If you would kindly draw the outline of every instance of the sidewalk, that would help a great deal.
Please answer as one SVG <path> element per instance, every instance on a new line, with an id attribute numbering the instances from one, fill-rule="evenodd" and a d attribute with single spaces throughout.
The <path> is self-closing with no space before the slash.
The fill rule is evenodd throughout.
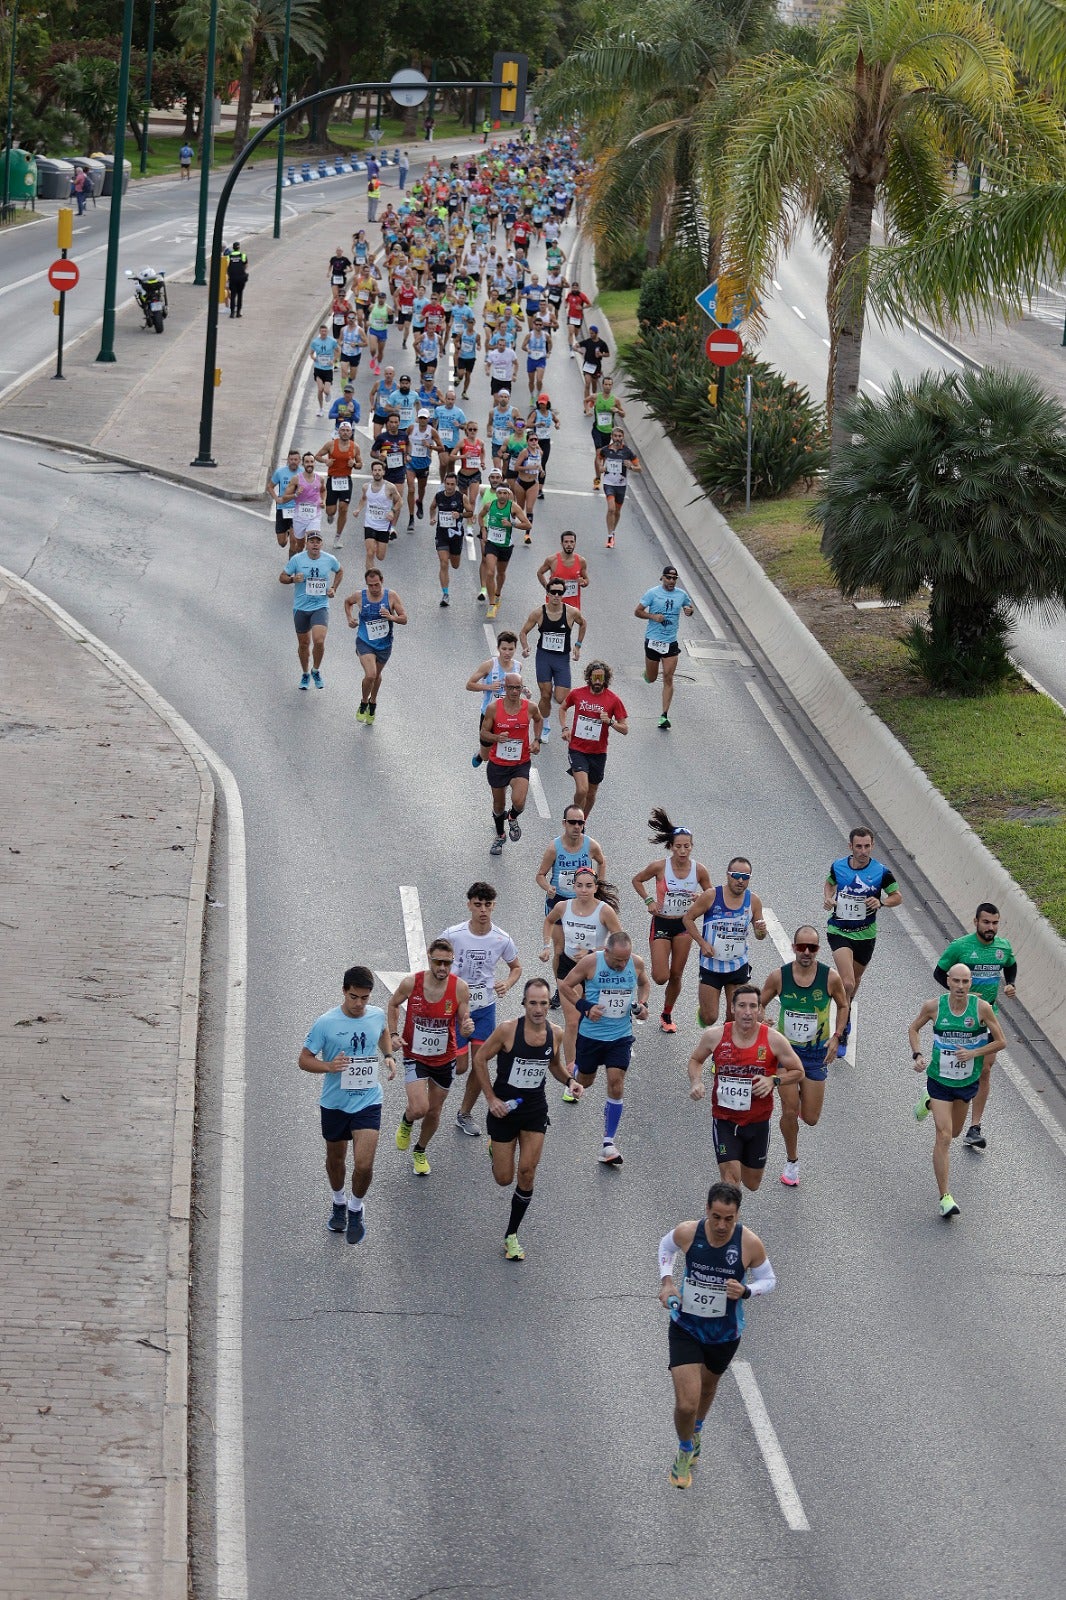
<path id="1" fill-rule="evenodd" d="M 927 330 L 972 360 L 985 364 L 1032 372 L 1046 391 L 1066 405 L 1066 351 L 1063 347 L 1063 326 L 1061 322 L 1056 325 L 1033 316 L 1024 317 L 973 332 L 964 327 L 948 325 L 941 332 L 929 326 Z"/>
<path id="2" fill-rule="evenodd" d="M 197 453 L 208 290 L 193 287 L 186 272 L 168 279 L 169 317 L 162 337 L 147 329 L 135 305 L 117 318 L 114 365 L 96 364 L 100 330 L 90 330 L 64 352 L 65 382 L 57 383 L 45 372 L 12 393 L 0 406 L 0 432 L 89 449 L 229 499 L 262 500 L 267 477 L 277 464 L 276 445 L 296 372 L 308 368 L 307 347 L 329 305 L 327 263 L 337 243 L 348 249 L 354 230 L 367 224 L 364 180 L 324 180 L 316 189 L 316 208 L 300 218 L 284 220 L 280 241 L 268 232 L 241 238 L 251 262 L 242 318 L 231 320 L 221 307 L 217 363 L 223 379 L 215 394 L 212 452 L 217 469 L 190 468 Z M 419 146 L 415 160 L 431 151 L 443 162 L 481 145 L 469 137 Z M 397 188 L 385 181 L 382 201 L 396 198 Z"/>
<path id="3" fill-rule="evenodd" d="M 91 648 L 13 581 L 0 576 L 0 813 L 5 821 L 0 866 L 0 957 L 6 978 L 0 1005 L 0 1160 L 5 1200 L 0 1215 L 0 1315 L 4 1382 L 0 1453 L 0 1597 L 5 1600 L 64 1600 L 68 1596 L 184 1600 L 187 1593 L 185 1456 L 189 1213 L 200 948 L 213 799 L 210 776 L 144 698 Z"/>

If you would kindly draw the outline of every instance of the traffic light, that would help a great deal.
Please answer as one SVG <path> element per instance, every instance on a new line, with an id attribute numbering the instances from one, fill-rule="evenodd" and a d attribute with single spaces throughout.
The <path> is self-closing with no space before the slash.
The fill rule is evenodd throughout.
<path id="1" fill-rule="evenodd" d="M 494 56 L 492 74 L 493 84 L 491 106 L 491 115 L 493 122 L 505 117 L 512 122 L 520 122 L 524 118 L 528 67 L 528 56 L 520 52 L 499 51 Z"/>

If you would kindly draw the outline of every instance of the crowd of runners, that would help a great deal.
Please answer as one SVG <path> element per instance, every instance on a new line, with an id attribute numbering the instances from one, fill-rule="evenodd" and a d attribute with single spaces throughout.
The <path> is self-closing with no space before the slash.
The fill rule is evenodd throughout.
<path id="1" fill-rule="evenodd" d="M 758 1191 L 768 1163 L 775 1115 L 783 1146 L 782 1185 L 800 1184 L 799 1132 L 817 1127 L 834 1065 L 847 1059 L 853 1002 L 870 969 L 881 913 L 901 904 L 901 889 L 867 825 L 857 824 L 824 874 L 812 873 L 810 907 L 828 914 L 796 928 L 785 960 L 753 982 L 753 957 L 769 926 L 746 854 L 712 867 L 698 860 L 692 827 L 657 807 L 648 820 L 651 860 L 625 863 L 625 904 L 607 863 L 618 855 L 588 831 L 612 740 L 629 735 L 628 713 L 604 659 L 584 660 L 589 567 L 578 531 L 567 528 L 536 566 L 537 605 L 524 599 L 464 684 L 478 702 L 470 762 L 488 781 L 493 859 L 520 840 L 535 756 L 557 735 L 574 791 L 529 875 L 529 894 L 543 896 L 542 946 L 525 951 L 496 920 L 497 890 L 488 880 L 469 885 L 464 915 L 429 943 L 426 968 L 404 976 L 385 1008 L 371 1004 L 375 973 L 357 964 L 343 974 L 339 1003 L 312 1024 L 298 1062 L 319 1077 L 332 1233 L 362 1241 L 387 1081 L 403 1080 L 403 1108 L 393 1140 L 420 1178 L 431 1175 L 429 1152 L 452 1087 L 463 1088 L 453 1126 L 470 1139 L 488 1137 L 493 1180 L 511 1193 L 502 1238 L 507 1261 L 525 1259 L 519 1231 L 530 1206 L 554 1102 L 563 1118 L 586 1121 L 602 1068 L 605 1089 L 596 1157 L 605 1168 L 621 1169 L 625 1088 L 638 1027 L 654 1015 L 670 1036 L 688 974 L 698 1031 L 687 1065 L 691 1101 L 709 1100 L 717 1174 L 701 1218 L 679 1222 L 659 1243 L 660 1298 L 668 1310 L 678 1449 L 670 1481 L 687 1488 L 716 1386 L 740 1342 L 744 1301 L 776 1283 L 764 1243 L 738 1220 L 743 1191 Z M 342 594 L 346 536 L 363 565 L 342 604 L 363 670 L 357 721 L 374 725 L 384 671 L 408 612 L 390 577 L 421 522 L 431 531 L 440 608 L 450 608 L 469 540 L 480 566 L 468 603 L 496 622 L 515 547 L 534 543 L 539 505 L 551 491 L 550 455 L 563 425 L 590 429 L 589 474 L 605 505 L 605 547 L 614 549 L 629 474 L 641 466 L 624 433 L 625 409 L 603 364 L 611 356 L 562 242 L 587 175 L 571 141 L 502 145 L 427 170 L 381 217 L 374 238 L 361 228 L 327 263 L 332 309 L 308 352 L 318 417 L 329 437 L 289 457 L 270 477 L 284 585 L 291 585 L 302 691 L 322 687 L 330 600 Z M 922 1004 L 909 1030 L 911 1057 L 923 1080 L 914 1117 L 932 1117 L 939 1215 L 959 1215 L 949 1184 L 951 1142 L 967 1128 L 964 1143 L 981 1151 L 992 1061 L 1005 1043 L 996 1008 L 999 989 L 1012 998 L 1017 966 L 993 905 L 978 906 L 973 932 L 949 944 L 933 975 L 944 992 Z M 643 681 L 658 685 L 660 731 L 669 732 L 681 622 L 695 606 L 669 561 L 633 605 L 643 632 Z M 583 378 L 579 417 L 569 417 L 548 388 L 547 362 L 577 361 Z M 474 415 L 473 377 L 489 379 L 488 414 Z M 501 1018 L 497 1003 L 521 984 L 516 1016 Z"/>

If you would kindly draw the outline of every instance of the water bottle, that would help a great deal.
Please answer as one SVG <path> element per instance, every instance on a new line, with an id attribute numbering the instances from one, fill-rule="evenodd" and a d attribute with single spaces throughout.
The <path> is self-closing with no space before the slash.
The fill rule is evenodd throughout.
<path id="1" fill-rule="evenodd" d="M 522 1097 L 516 1097 L 505 1102 L 508 1113 L 514 1112 L 522 1103 Z"/>
<path id="2" fill-rule="evenodd" d="M 668 1297 L 667 1303 L 667 1307 L 672 1316 L 681 1310 L 682 1301 L 677 1294 L 673 1294 Z"/>

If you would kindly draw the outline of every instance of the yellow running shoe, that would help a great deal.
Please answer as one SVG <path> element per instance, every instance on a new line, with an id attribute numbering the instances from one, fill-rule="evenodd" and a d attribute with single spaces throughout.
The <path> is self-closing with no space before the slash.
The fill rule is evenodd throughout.
<path id="1" fill-rule="evenodd" d="M 395 1140 L 396 1146 L 398 1150 L 403 1151 L 409 1149 L 413 1130 L 413 1125 L 402 1120 L 396 1131 Z"/>
<path id="2" fill-rule="evenodd" d="M 417 1148 L 412 1152 L 413 1164 L 413 1169 L 416 1175 L 430 1175 L 431 1169 L 426 1152 Z"/>
<path id="3" fill-rule="evenodd" d="M 692 1483 L 692 1464 L 693 1456 L 691 1451 L 679 1449 L 669 1475 L 669 1481 L 677 1488 L 689 1488 Z"/>
<path id="4" fill-rule="evenodd" d="M 507 1261 L 522 1261 L 526 1258 L 516 1233 L 506 1236 L 504 1253 Z"/>

